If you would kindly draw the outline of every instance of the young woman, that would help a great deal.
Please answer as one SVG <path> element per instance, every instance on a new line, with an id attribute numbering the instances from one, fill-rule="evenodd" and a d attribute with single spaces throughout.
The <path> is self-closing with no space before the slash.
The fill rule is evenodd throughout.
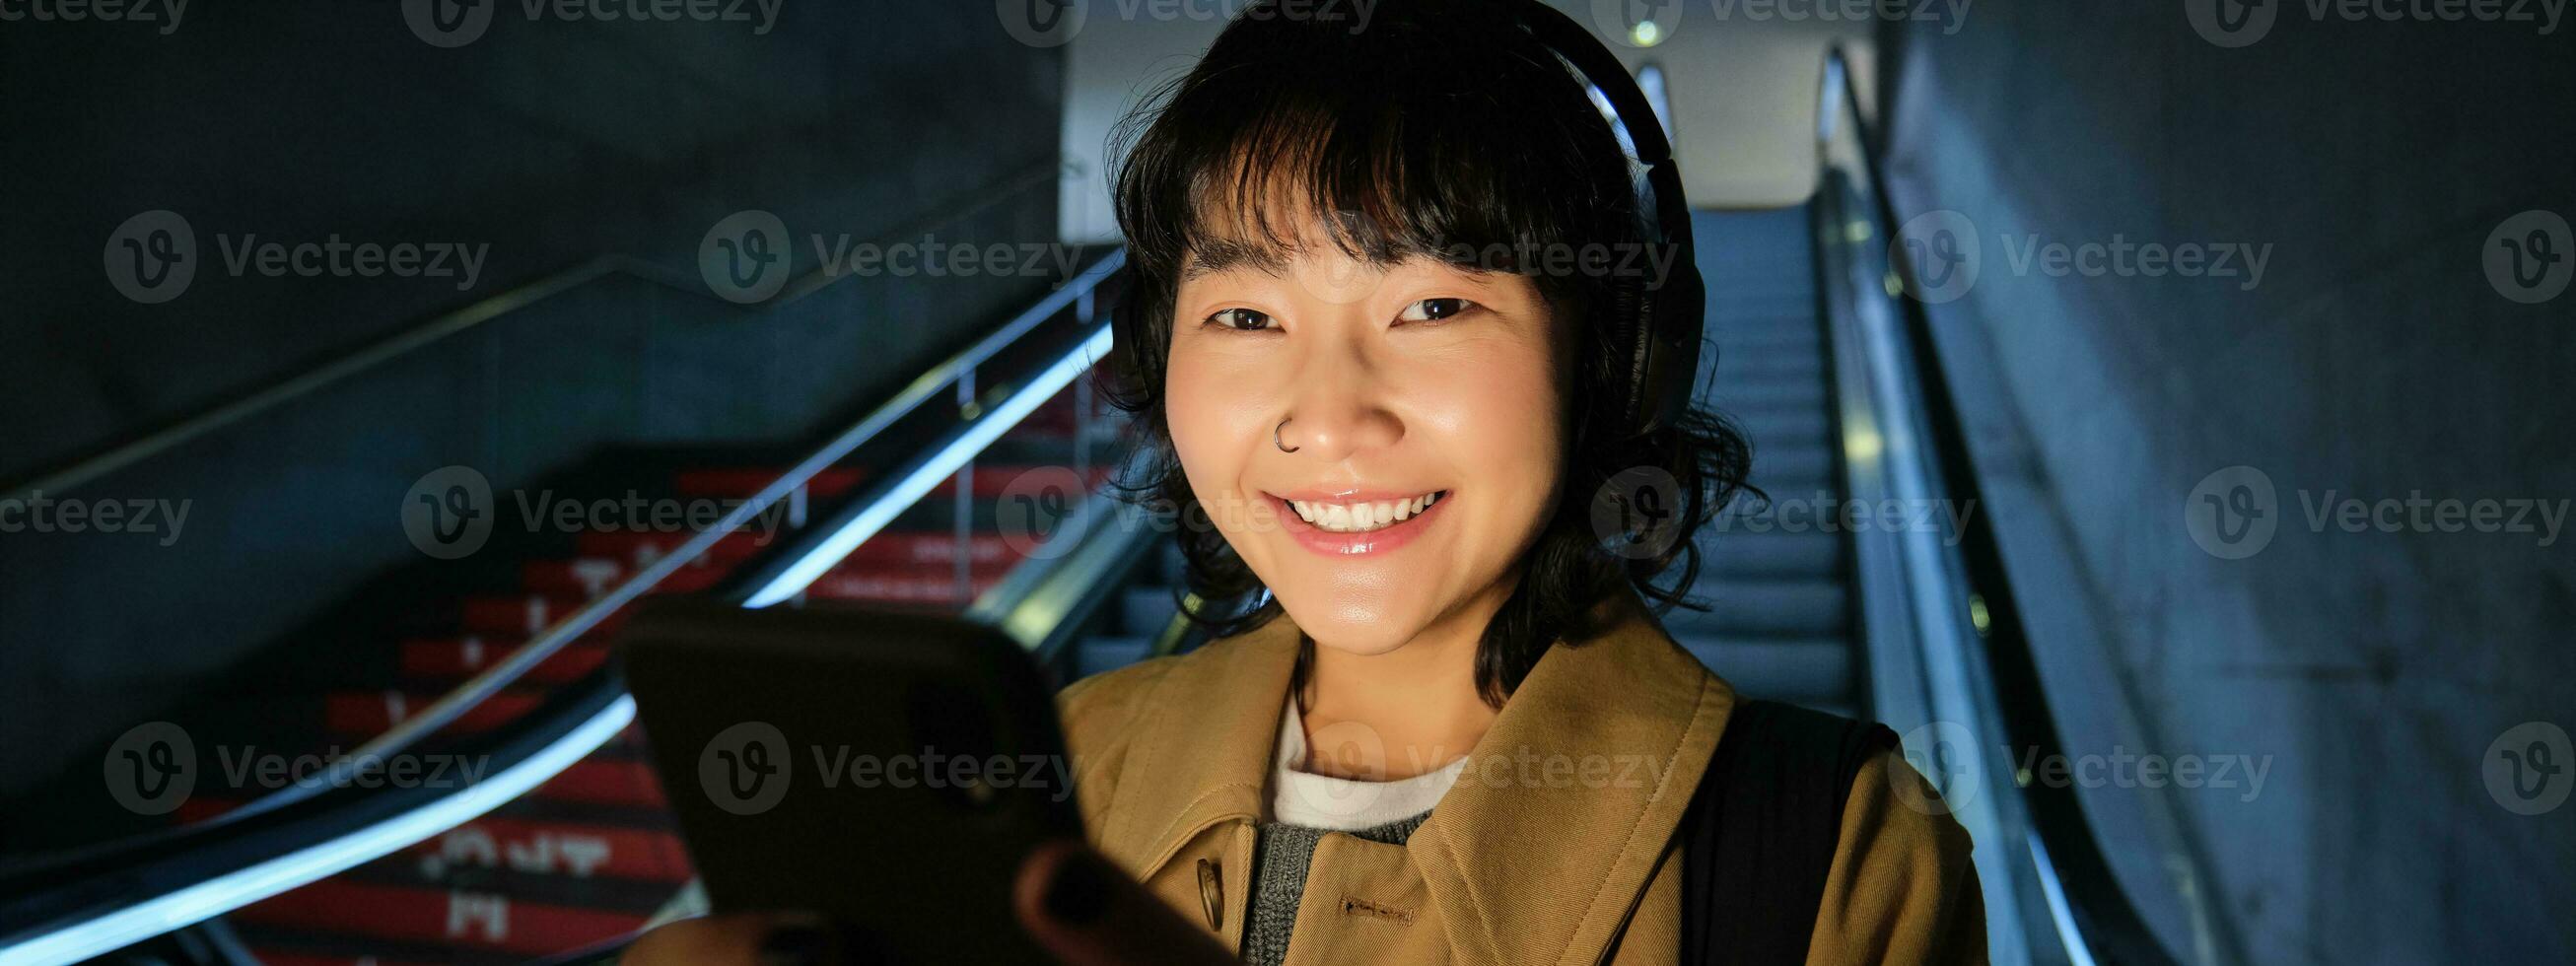
<path id="1" fill-rule="evenodd" d="M 1060 699 L 1094 855 L 1070 848 L 1035 856 L 1023 879 L 1024 923 L 1070 962 L 1223 961 L 1229 953 L 1257 963 L 1980 962 L 1984 920 L 1965 834 L 1885 743 L 1866 743 L 1831 795 L 1791 801 L 1780 823 L 1821 826 L 1828 845 L 1780 924 L 1768 879 L 1744 888 L 1759 904 L 1713 900 L 1730 869 L 1691 868 L 1695 814 L 1743 822 L 1769 771 L 1703 782 L 1742 701 L 1662 631 L 1646 601 L 1673 601 L 1698 566 L 1691 540 L 1613 554 L 1592 521 L 1613 477 L 1639 467 L 1667 474 L 1685 538 L 1738 488 L 1748 451 L 1724 422 L 1696 412 L 1643 429 L 1625 403 L 1637 387 L 1623 300 L 1654 253 L 1619 140 L 1560 57 L 1521 25 L 1532 12 L 1491 0 L 1386 0 L 1365 24 L 1321 6 L 1253 4 L 1190 73 L 1132 121 L 1116 194 L 1133 276 L 1108 385 L 1149 446 L 1145 492 L 1182 508 L 1190 582 L 1223 636 L 1201 649 L 1076 682 Z M 726 959 L 750 951 L 775 919 L 663 929 L 636 959 Z M 773 954 L 812 949 L 812 932 L 770 936 Z"/>

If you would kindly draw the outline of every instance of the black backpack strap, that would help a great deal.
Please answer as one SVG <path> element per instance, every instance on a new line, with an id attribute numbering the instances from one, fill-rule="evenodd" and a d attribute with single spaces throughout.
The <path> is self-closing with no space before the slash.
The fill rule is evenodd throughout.
<path id="1" fill-rule="evenodd" d="M 1846 803 L 1858 772 L 1898 743 L 1887 727 L 1776 702 L 1748 700 L 1737 703 L 1679 829 L 1683 882 L 1680 963 L 1689 966 L 1717 964 L 1803 964 L 1839 840 Z"/>

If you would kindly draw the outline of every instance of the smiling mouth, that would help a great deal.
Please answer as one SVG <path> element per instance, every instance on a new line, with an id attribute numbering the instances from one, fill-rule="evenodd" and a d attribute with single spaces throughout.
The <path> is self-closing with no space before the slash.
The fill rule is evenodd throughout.
<path id="1" fill-rule="evenodd" d="M 1405 499 L 1349 503 L 1280 499 L 1298 517 L 1321 531 L 1338 534 L 1361 534 L 1387 529 L 1424 512 L 1447 496 L 1447 491 L 1436 491 Z"/>

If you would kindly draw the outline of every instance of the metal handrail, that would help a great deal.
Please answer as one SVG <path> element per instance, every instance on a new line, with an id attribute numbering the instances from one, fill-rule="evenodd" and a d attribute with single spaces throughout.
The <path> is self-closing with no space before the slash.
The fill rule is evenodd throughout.
<path id="1" fill-rule="evenodd" d="M 2028 851 L 2043 899 L 2070 961 L 2169 965 L 2177 961 L 2148 927 L 2111 868 L 2072 789 L 2035 782 L 2007 784 L 2028 820 Z M 1981 698 L 1994 704 L 2011 745 L 2054 755 L 2064 747 L 2040 680 L 1989 514 L 1962 519 L 1957 548 L 1939 565 L 1956 578 L 1947 602 L 1961 612 L 1982 612 L 1967 636 L 1983 644 L 1982 682 L 1993 686 Z M 1948 499 L 1980 502 L 1981 486 L 1953 398 L 1931 342 L 1928 315 L 1919 301 L 1891 292 L 1885 293 L 1898 307 L 1904 342 L 1894 347 L 1900 376 L 1918 387 L 1919 418 L 1930 439 L 1918 449 L 1937 475 L 1926 483 Z M 1880 226 L 1871 235 L 1887 246 L 1891 269 L 1903 278 L 1913 278 L 1902 247 L 1889 244 L 1898 222 L 1881 170 L 1881 147 L 1861 104 L 1844 46 L 1828 48 L 1818 106 L 1817 142 L 1820 168 L 1831 171 L 1835 119 L 1847 112 L 1859 176 L 1867 180 L 1874 203 L 1865 214 Z M 1975 660 L 1976 650 L 1961 650 L 1961 661 Z"/>
<path id="2" fill-rule="evenodd" d="M 61 962 L 98 954 L 324 877 L 481 814 L 538 785 L 608 741 L 633 720 L 633 704 L 610 666 L 604 666 L 549 700 L 521 726 L 476 741 L 517 750 L 490 779 L 451 790 L 384 788 L 322 800 L 358 776 L 282 789 L 221 817 L 138 842 L 11 869 L 8 877 L 21 883 L 40 879 L 84 894 L 39 914 L 43 922 L 0 925 L 0 964 Z M 1124 251 L 1113 251 L 1039 302 L 931 370 L 778 477 L 717 524 L 524 645 L 520 650 L 350 756 L 355 761 L 382 761 L 435 732 L 737 528 L 962 380 L 1102 285 L 1124 265 Z M 979 412 L 964 412 L 912 467 L 858 492 L 830 524 L 816 526 L 771 550 L 771 555 L 833 564 L 872 532 L 849 521 L 891 518 L 881 507 L 905 507 L 1108 353 L 1108 324 L 1085 322 L 1074 342 Z M 744 602 L 759 588 L 780 585 L 742 573 L 715 594 Z M 114 879 L 111 895 L 97 885 Z"/>

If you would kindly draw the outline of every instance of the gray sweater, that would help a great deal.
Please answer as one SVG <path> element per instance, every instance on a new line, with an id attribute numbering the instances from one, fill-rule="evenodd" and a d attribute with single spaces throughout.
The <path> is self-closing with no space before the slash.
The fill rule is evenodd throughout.
<path id="1" fill-rule="evenodd" d="M 1253 873 L 1254 888 L 1243 940 L 1243 959 L 1253 966 L 1278 966 L 1284 961 L 1314 851 L 1319 841 L 1333 830 L 1273 822 L 1258 825 Z M 1410 818 L 1344 833 L 1375 842 L 1400 845 L 1429 817 L 1429 810 Z"/>

